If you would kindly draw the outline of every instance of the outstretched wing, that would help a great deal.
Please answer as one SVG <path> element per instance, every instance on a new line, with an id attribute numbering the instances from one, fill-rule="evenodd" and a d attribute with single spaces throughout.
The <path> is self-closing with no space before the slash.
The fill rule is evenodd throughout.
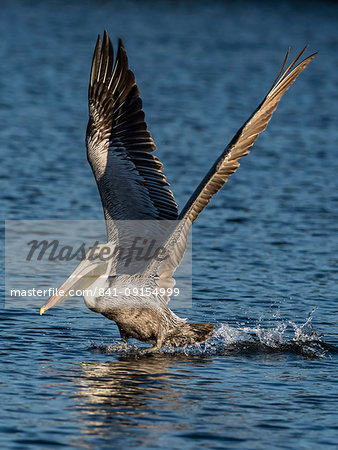
<path id="1" fill-rule="evenodd" d="M 176 219 L 178 214 L 177 205 L 162 170 L 162 165 L 158 158 L 152 154 L 156 147 L 146 124 L 138 89 L 133 72 L 128 67 L 128 61 L 123 44 L 120 39 L 115 63 L 113 48 L 107 33 L 105 30 L 102 46 L 99 34 L 94 53 L 91 71 L 89 89 L 89 119 L 86 138 L 88 160 L 92 168 L 100 193 L 107 225 L 108 240 L 111 240 L 114 234 L 112 221 L 119 220 Z"/>
<path id="2" fill-rule="evenodd" d="M 239 166 L 239 159 L 248 154 L 250 148 L 254 143 L 260 133 L 265 130 L 281 98 L 286 91 L 317 54 L 313 54 L 294 67 L 296 63 L 307 47 L 307 45 L 293 61 L 287 69 L 282 73 L 290 50 L 288 50 L 281 69 L 270 91 L 256 110 L 252 115 L 238 131 L 219 158 L 216 161 L 189 200 L 180 214 L 178 219 L 187 219 L 193 222 L 209 202 L 212 196 L 223 186 L 230 176 L 236 171 Z"/>
<path id="3" fill-rule="evenodd" d="M 167 239 L 163 247 L 167 256 L 163 261 L 153 260 L 149 265 L 145 273 L 149 276 L 154 276 L 166 278 L 172 276 L 181 261 L 185 250 L 187 234 L 192 223 L 209 202 L 212 196 L 220 189 L 239 166 L 238 160 L 249 153 L 249 149 L 254 143 L 260 133 L 265 130 L 281 98 L 286 91 L 317 54 L 313 54 L 294 67 L 296 63 L 307 47 L 305 47 L 282 74 L 289 53 L 288 49 L 280 71 L 270 91 L 256 110 L 240 129 L 214 164 L 188 201 L 178 218 L 177 225 Z"/>

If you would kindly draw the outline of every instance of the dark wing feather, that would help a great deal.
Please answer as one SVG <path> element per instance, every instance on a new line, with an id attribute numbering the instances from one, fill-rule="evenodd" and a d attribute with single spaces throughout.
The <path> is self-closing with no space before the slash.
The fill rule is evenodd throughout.
<path id="1" fill-rule="evenodd" d="M 292 70 L 294 66 L 307 47 L 305 47 L 281 76 L 289 51 L 287 53 L 280 71 L 271 89 L 263 101 L 252 115 L 239 130 L 221 155 L 214 164 L 191 197 L 180 214 L 179 219 L 188 219 L 192 223 L 209 202 L 212 196 L 223 186 L 230 176 L 236 171 L 240 164 L 238 160 L 249 153 L 249 149 L 254 143 L 260 133 L 265 130 L 281 98 L 286 91 L 317 54 L 315 53 L 308 57 L 300 63 Z"/>
<path id="2" fill-rule="evenodd" d="M 102 46 L 100 35 L 97 41 L 94 53 L 90 77 L 89 92 L 89 119 L 86 138 L 88 159 L 91 166 L 99 188 L 108 228 L 108 235 L 110 235 L 109 224 L 110 220 L 153 219 L 176 219 L 178 214 L 177 205 L 162 170 L 162 165 L 158 158 L 152 154 L 156 147 L 146 124 L 138 89 L 133 72 L 128 67 L 128 62 L 123 43 L 119 40 L 117 55 L 114 63 L 113 46 L 105 30 Z"/>

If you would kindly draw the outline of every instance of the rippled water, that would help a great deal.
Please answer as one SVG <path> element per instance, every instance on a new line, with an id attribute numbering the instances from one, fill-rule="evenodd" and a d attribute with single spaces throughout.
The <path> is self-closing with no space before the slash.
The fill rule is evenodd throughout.
<path id="1" fill-rule="evenodd" d="M 320 53 L 283 99 L 267 131 L 259 139 L 252 154 L 243 161 L 240 169 L 197 220 L 193 232 L 193 308 L 177 311 L 182 317 L 218 324 L 215 337 L 199 347 L 174 352 L 169 349 L 154 357 L 140 357 L 135 341 L 124 354 L 111 351 L 119 335 L 113 323 L 85 309 L 55 309 L 40 318 L 37 310 L 1 309 L 0 383 L 1 413 L 0 446 L 7 448 L 49 448 L 62 445 L 77 448 L 141 447 L 146 448 L 287 448 L 291 449 L 334 448 L 337 442 L 337 338 L 338 186 L 337 129 L 338 5 L 324 2 L 234 2 L 42 2 L 14 0 L 2 3 L 0 38 L 1 66 L 0 89 L 1 145 L 2 151 L 0 191 L 6 219 L 101 219 L 102 213 L 96 186 L 85 157 L 84 136 L 87 118 L 87 86 L 91 57 L 97 33 L 107 28 L 112 37 L 122 36 L 141 91 L 148 122 L 178 202 L 181 207 L 215 158 L 269 89 L 289 44 L 295 53 L 306 43 Z"/>

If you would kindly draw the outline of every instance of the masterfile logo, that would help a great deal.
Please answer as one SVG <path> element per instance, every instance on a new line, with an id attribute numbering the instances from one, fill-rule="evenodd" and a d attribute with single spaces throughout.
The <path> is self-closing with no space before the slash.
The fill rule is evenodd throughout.
<path id="1" fill-rule="evenodd" d="M 191 307 L 192 290 L 191 243 L 191 231 L 182 232 L 184 226 L 178 221 L 115 221 L 114 226 L 115 231 L 113 241 L 107 242 L 105 221 L 6 221 L 6 308 L 21 307 L 38 308 L 42 299 L 48 299 L 69 276 L 83 259 L 106 261 L 111 263 L 110 277 L 124 276 L 159 277 L 168 280 L 168 290 L 164 293 L 171 298 L 171 307 Z M 110 292 L 108 285 L 89 295 L 131 296 L 146 297 L 150 295 L 145 283 L 144 288 L 134 287 Z M 65 306 L 83 306 L 82 297 L 84 293 L 79 290 L 74 293 L 74 300 L 65 303 Z"/>

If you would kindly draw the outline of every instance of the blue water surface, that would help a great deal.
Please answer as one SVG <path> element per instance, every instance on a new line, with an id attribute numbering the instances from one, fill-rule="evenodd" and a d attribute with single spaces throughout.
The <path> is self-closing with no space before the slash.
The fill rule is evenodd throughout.
<path id="1" fill-rule="evenodd" d="M 136 341 L 122 354 L 111 350 L 119 335 L 114 323 L 86 309 L 55 308 L 40 318 L 37 309 L 1 309 L 0 382 L 1 412 L 0 447 L 13 449 L 80 448 L 145 448 L 308 449 L 337 448 L 337 416 L 338 330 L 337 323 L 338 203 L 338 35 L 338 6 L 335 2 L 163 1 L 2 1 L 0 26 L 0 137 L 1 141 L 0 194 L 5 219 L 94 220 L 103 218 L 98 191 L 86 158 L 84 138 L 87 120 L 87 87 L 92 54 L 97 34 L 106 28 L 115 42 L 122 36 L 143 98 L 147 121 L 180 208 L 242 123 L 248 118 L 272 85 L 288 45 L 294 56 L 306 44 L 320 53 L 286 94 L 268 127 L 236 173 L 196 221 L 193 228 L 193 307 L 176 312 L 189 320 L 217 323 L 217 333 L 205 346 L 174 352 L 169 350 L 152 357 L 140 357 Z"/>

